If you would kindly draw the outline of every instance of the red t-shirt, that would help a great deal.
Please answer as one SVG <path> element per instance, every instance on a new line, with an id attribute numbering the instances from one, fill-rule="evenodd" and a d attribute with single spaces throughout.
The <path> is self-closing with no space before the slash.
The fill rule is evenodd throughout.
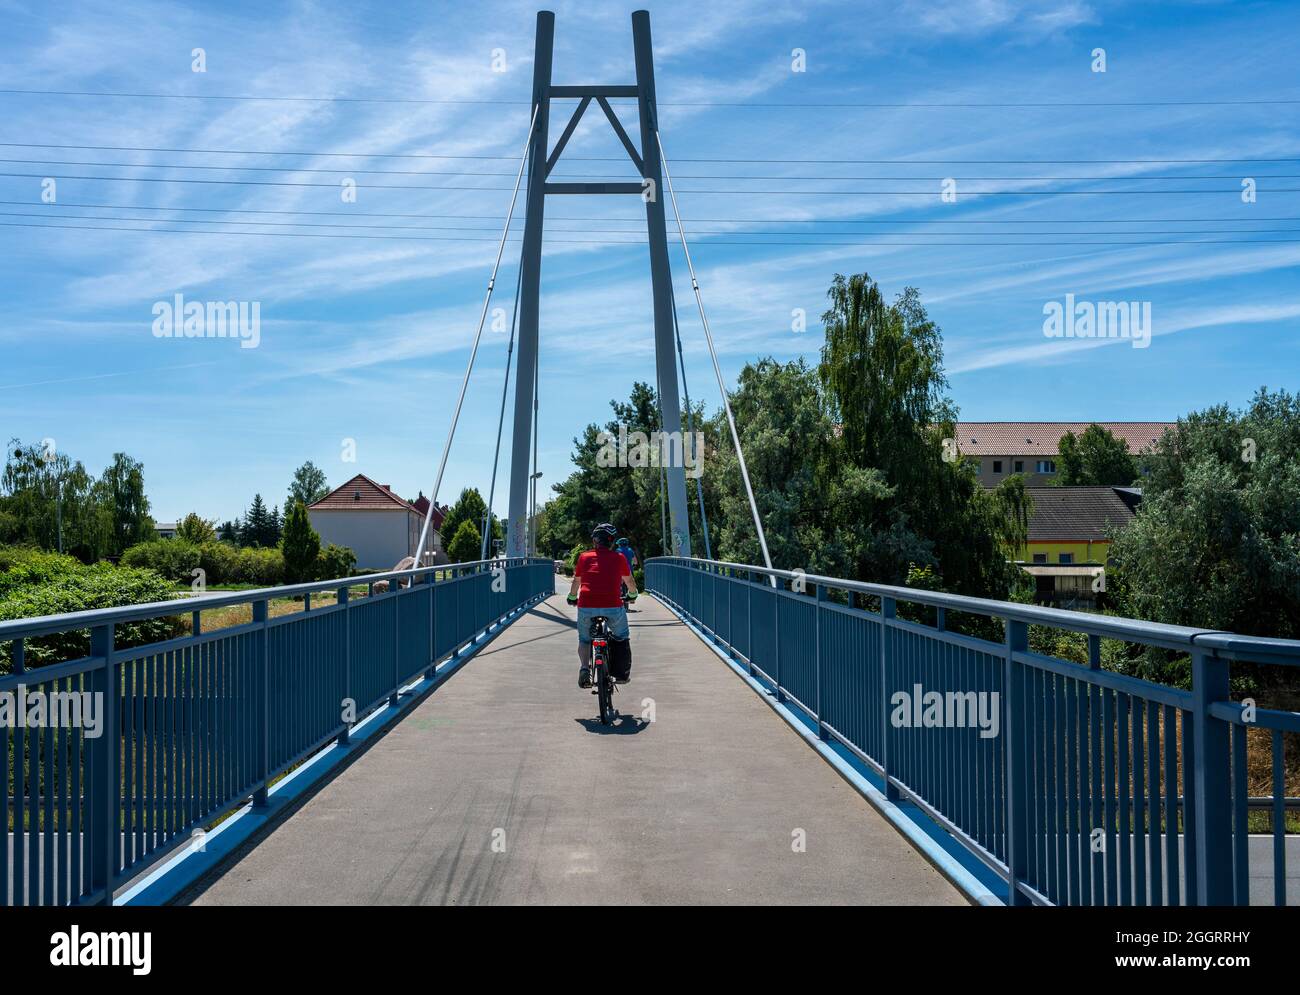
<path id="1" fill-rule="evenodd" d="M 613 549 L 598 548 L 580 553 L 575 565 L 575 574 L 580 580 L 578 606 L 584 608 L 613 608 L 622 607 L 622 579 L 631 575 L 625 556 Z"/>

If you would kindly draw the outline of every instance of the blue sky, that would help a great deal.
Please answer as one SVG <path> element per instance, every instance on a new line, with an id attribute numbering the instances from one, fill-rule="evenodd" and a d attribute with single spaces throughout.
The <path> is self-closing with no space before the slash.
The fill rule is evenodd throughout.
<path id="1" fill-rule="evenodd" d="M 0 92 L 1 173 L 0 180 L 0 436 L 47 439 L 97 473 L 118 449 L 143 461 L 155 518 L 234 517 L 257 491 L 280 502 L 294 466 L 311 458 L 335 484 L 360 471 L 411 495 L 432 486 L 527 127 L 535 5 L 513 3 L 71 4 L 57 8 L 0 1 L 0 90 L 94 91 L 97 96 Z M 1222 401 L 1241 405 L 1258 386 L 1296 388 L 1300 311 L 1300 70 L 1295 6 L 1282 3 L 875 2 L 778 4 L 723 1 L 651 4 L 662 128 L 725 377 L 759 355 L 816 357 L 826 289 L 834 272 L 869 272 L 890 295 L 913 284 L 944 331 L 952 395 L 966 420 L 1162 420 Z M 646 246 L 614 231 L 644 232 L 642 206 L 633 198 L 550 198 L 541 308 L 540 466 L 548 484 L 568 474 L 571 438 L 654 370 Z M 633 82 L 629 4 L 556 3 L 556 83 Z M 507 337 L 486 330 L 441 499 L 472 483 L 487 492 Z M 1044 338 L 1043 305 L 1066 298 L 1151 302 L 1155 336 L 1148 348 Z M 155 338 L 152 307 L 181 293 L 186 299 L 259 301 L 263 328 L 256 350 L 228 340 Z M 601 115 L 589 112 L 556 173 L 634 179 L 622 153 Z M 715 407 L 718 396 L 680 250 L 672 254 L 691 394 Z M 511 309 L 519 247 L 509 241 L 494 304 Z M 331 100 L 175 99 L 102 93 L 347 98 Z M 357 203 L 341 202 L 342 176 L 358 181 Z M 942 178 L 957 179 L 957 203 L 940 202 Z M 1242 203 L 1241 178 L 1257 179 L 1257 202 Z M 43 177 L 57 179 L 56 203 L 41 203 Z M 807 311 L 807 333 L 791 331 L 793 309 Z M 1106 49 L 1106 73 L 1092 72 L 1093 48 Z M 205 49 L 206 73 L 192 72 L 193 48 Z M 569 117 L 566 103 L 554 110 L 553 137 Z M 793 49 L 806 52 L 806 72 L 792 72 Z M 129 149 L 310 153 L 259 155 Z M 356 440 L 356 463 L 341 460 L 346 439 Z M 622 120 L 635 135 L 635 109 L 623 104 Z M 504 49 L 505 72 L 493 72 L 493 50 Z M 298 228 L 224 222 L 292 221 Z"/>

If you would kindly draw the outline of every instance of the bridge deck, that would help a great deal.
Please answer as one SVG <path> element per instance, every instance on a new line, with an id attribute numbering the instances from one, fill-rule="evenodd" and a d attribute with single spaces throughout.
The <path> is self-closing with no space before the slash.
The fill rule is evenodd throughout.
<path id="1" fill-rule="evenodd" d="M 516 622 L 442 687 L 191 900 L 198 904 L 805 903 L 964 904 L 960 894 L 689 631 L 652 598 L 642 598 L 633 619 L 634 679 L 615 699 L 621 711 L 634 715 L 605 730 L 595 718 L 595 698 L 577 688 L 574 613 L 558 594 Z M 639 721 L 646 697 L 654 700 L 655 722 Z M 806 853 L 791 849 L 795 829 L 806 832 Z"/>

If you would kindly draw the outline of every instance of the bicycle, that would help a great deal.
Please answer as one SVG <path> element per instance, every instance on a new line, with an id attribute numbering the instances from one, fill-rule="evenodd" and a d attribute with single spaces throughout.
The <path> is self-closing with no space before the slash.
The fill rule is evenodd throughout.
<path id="1" fill-rule="evenodd" d="M 598 695 L 599 719 L 603 725 L 609 725 L 619 715 L 613 704 L 612 699 L 618 685 L 609 671 L 609 640 L 613 638 L 610 632 L 608 617 L 599 614 L 591 619 L 590 632 L 592 647 L 591 680 L 592 694 Z M 625 603 L 636 600 L 637 595 L 625 591 L 624 598 Z M 577 599 L 571 596 L 565 600 L 572 606 L 577 605 Z"/>
<path id="2" fill-rule="evenodd" d="M 602 725 L 609 725 L 619 715 L 611 700 L 617 686 L 609 670 L 608 662 L 609 656 L 608 641 L 610 637 L 608 619 L 604 616 L 597 616 L 592 620 L 590 633 L 592 637 L 592 693 L 598 696 L 599 716 Z"/>

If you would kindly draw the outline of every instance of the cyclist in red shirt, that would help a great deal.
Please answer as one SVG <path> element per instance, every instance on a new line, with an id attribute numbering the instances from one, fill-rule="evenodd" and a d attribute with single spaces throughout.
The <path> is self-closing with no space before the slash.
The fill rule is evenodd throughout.
<path id="1" fill-rule="evenodd" d="M 602 523 L 592 531 L 594 548 L 579 554 L 567 603 L 578 606 L 578 652 L 580 664 L 579 687 L 589 689 L 592 646 L 590 631 L 592 621 L 597 615 L 607 618 L 612 639 L 627 640 L 629 636 L 627 613 L 622 600 L 623 585 L 627 586 L 630 601 L 636 599 L 638 591 L 626 558 L 612 547 L 618 533 L 612 524 Z"/>

